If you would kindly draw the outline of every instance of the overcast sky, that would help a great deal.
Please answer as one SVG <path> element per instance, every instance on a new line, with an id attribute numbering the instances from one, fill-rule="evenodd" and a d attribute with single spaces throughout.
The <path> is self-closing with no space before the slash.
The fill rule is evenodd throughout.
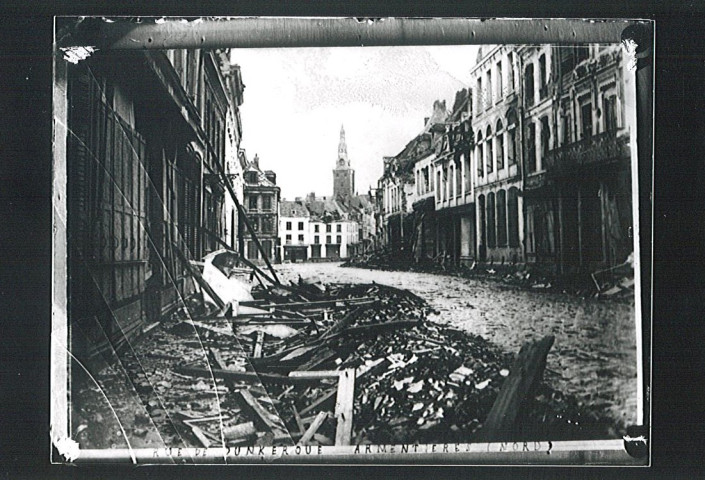
<path id="1" fill-rule="evenodd" d="M 249 160 L 258 154 L 261 168 L 275 170 L 283 198 L 290 200 L 314 191 L 318 197 L 332 195 L 333 177 L 341 124 L 345 127 L 349 159 L 356 172 L 356 191 L 365 194 L 382 174 L 383 156 L 395 156 L 423 127 L 424 117 L 430 116 L 434 100 L 445 100 L 448 109 L 452 108 L 456 90 L 468 87 L 469 71 L 475 60 L 478 46 L 435 46 L 431 47 L 385 47 L 266 49 L 234 49 L 231 58 L 233 63 L 240 65 L 245 88 L 242 108 L 243 136 L 241 147 L 246 149 Z"/>

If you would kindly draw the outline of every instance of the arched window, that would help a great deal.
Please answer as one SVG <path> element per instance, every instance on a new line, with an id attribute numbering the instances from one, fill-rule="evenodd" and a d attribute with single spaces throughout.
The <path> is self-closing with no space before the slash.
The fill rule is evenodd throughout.
<path id="1" fill-rule="evenodd" d="M 488 174 L 493 172 L 494 161 L 493 150 L 493 141 L 491 128 L 489 125 L 486 132 L 486 170 Z"/>
<path id="2" fill-rule="evenodd" d="M 484 174 L 484 165 L 483 148 L 484 148 L 482 132 L 478 130 L 477 137 L 477 143 L 476 141 L 477 149 L 476 161 L 477 165 L 478 177 L 482 177 Z"/>
<path id="3" fill-rule="evenodd" d="M 504 168 L 504 135 L 503 126 L 500 118 L 497 122 L 495 136 L 496 134 L 496 162 L 498 171 Z"/>
<path id="4" fill-rule="evenodd" d="M 496 248 L 496 230 L 495 217 L 495 194 L 492 192 L 490 192 L 487 197 L 487 238 L 488 248 Z"/>
<path id="5" fill-rule="evenodd" d="M 507 118 L 507 140 L 508 138 L 507 146 L 508 150 L 507 154 L 509 167 L 517 163 L 519 150 L 517 142 L 518 140 L 517 132 L 518 124 L 515 110 L 511 109 L 509 112 Z"/>
<path id="6" fill-rule="evenodd" d="M 515 187 L 510 187 L 508 194 L 508 203 L 507 207 L 508 219 L 508 235 L 509 247 L 520 247 L 519 236 L 519 221 L 518 214 L 519 216 L 518 201 L 518 189 Z"/>
<path id="7" fill-rule="evenodd" d="M 505 190 L 499 190 L 497 194 L 497 202 L 496 206 L 497 216 L 497 243 L 498 247 L 503 247 L 507 246 L 507 233 L 506 198 L 506 194 Z"/>

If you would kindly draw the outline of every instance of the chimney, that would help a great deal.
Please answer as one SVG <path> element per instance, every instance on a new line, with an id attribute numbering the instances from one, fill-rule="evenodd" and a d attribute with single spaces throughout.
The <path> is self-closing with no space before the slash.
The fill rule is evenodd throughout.
<path id="1" fill-rule="evenodd" d="M 425 117 L 424 120 L 424 125 L 425 127 L 428 123 L 430 119 L 430 117 Z"/>
<path id="2" fill-rule="evenodd" d="M 310 202 L 316 201 L 315 200 L 315 192 L 311 192 L 307 195 L 306 200 Z"/>
<path id="3" fill-rule="evenodd" d="M 258 154 L 255 154 L 253 161 L 253 163 L 259 170 L 259 159 Z"/>

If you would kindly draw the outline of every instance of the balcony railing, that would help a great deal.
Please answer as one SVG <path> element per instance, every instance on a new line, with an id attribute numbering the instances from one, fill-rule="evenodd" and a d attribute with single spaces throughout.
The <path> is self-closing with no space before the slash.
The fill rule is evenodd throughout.
<path id="1" fill-rule="evenodd" d="M 618 131 L 608 131 L 549 151 L 543 160 L 543 165 L 546 170 L 567 170 L 575 167 L 610 163 L 619 159 L 626 159 L 630 158 L 630 153 L 627 135 L 617 135 Z"/>

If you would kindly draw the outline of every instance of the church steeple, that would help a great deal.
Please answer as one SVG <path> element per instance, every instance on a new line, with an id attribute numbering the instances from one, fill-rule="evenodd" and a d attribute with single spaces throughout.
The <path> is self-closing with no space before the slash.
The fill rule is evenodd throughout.
<path id="1" fill-rule="evenodd" d="M 345 132 L 344 127 L 341 123 L 340 137 L 338 149 L 338 161 L 337 166 L 344 166 L 349 167 L 349 160 L 347 156 L 347 149 L 345 137 Z M 341 159 L 345 162 L 340 162 Z"/>
<path id="2" fill-rule="evenodd" d="M 348 198 L 354 195 L 355 190 L 354 185 L 354 171 L 351 167 L 347 152 L 344 127 L 341 125 L 339 145 L 338 148 L 338 154 L 334 170 L 334 198 Z"/>

